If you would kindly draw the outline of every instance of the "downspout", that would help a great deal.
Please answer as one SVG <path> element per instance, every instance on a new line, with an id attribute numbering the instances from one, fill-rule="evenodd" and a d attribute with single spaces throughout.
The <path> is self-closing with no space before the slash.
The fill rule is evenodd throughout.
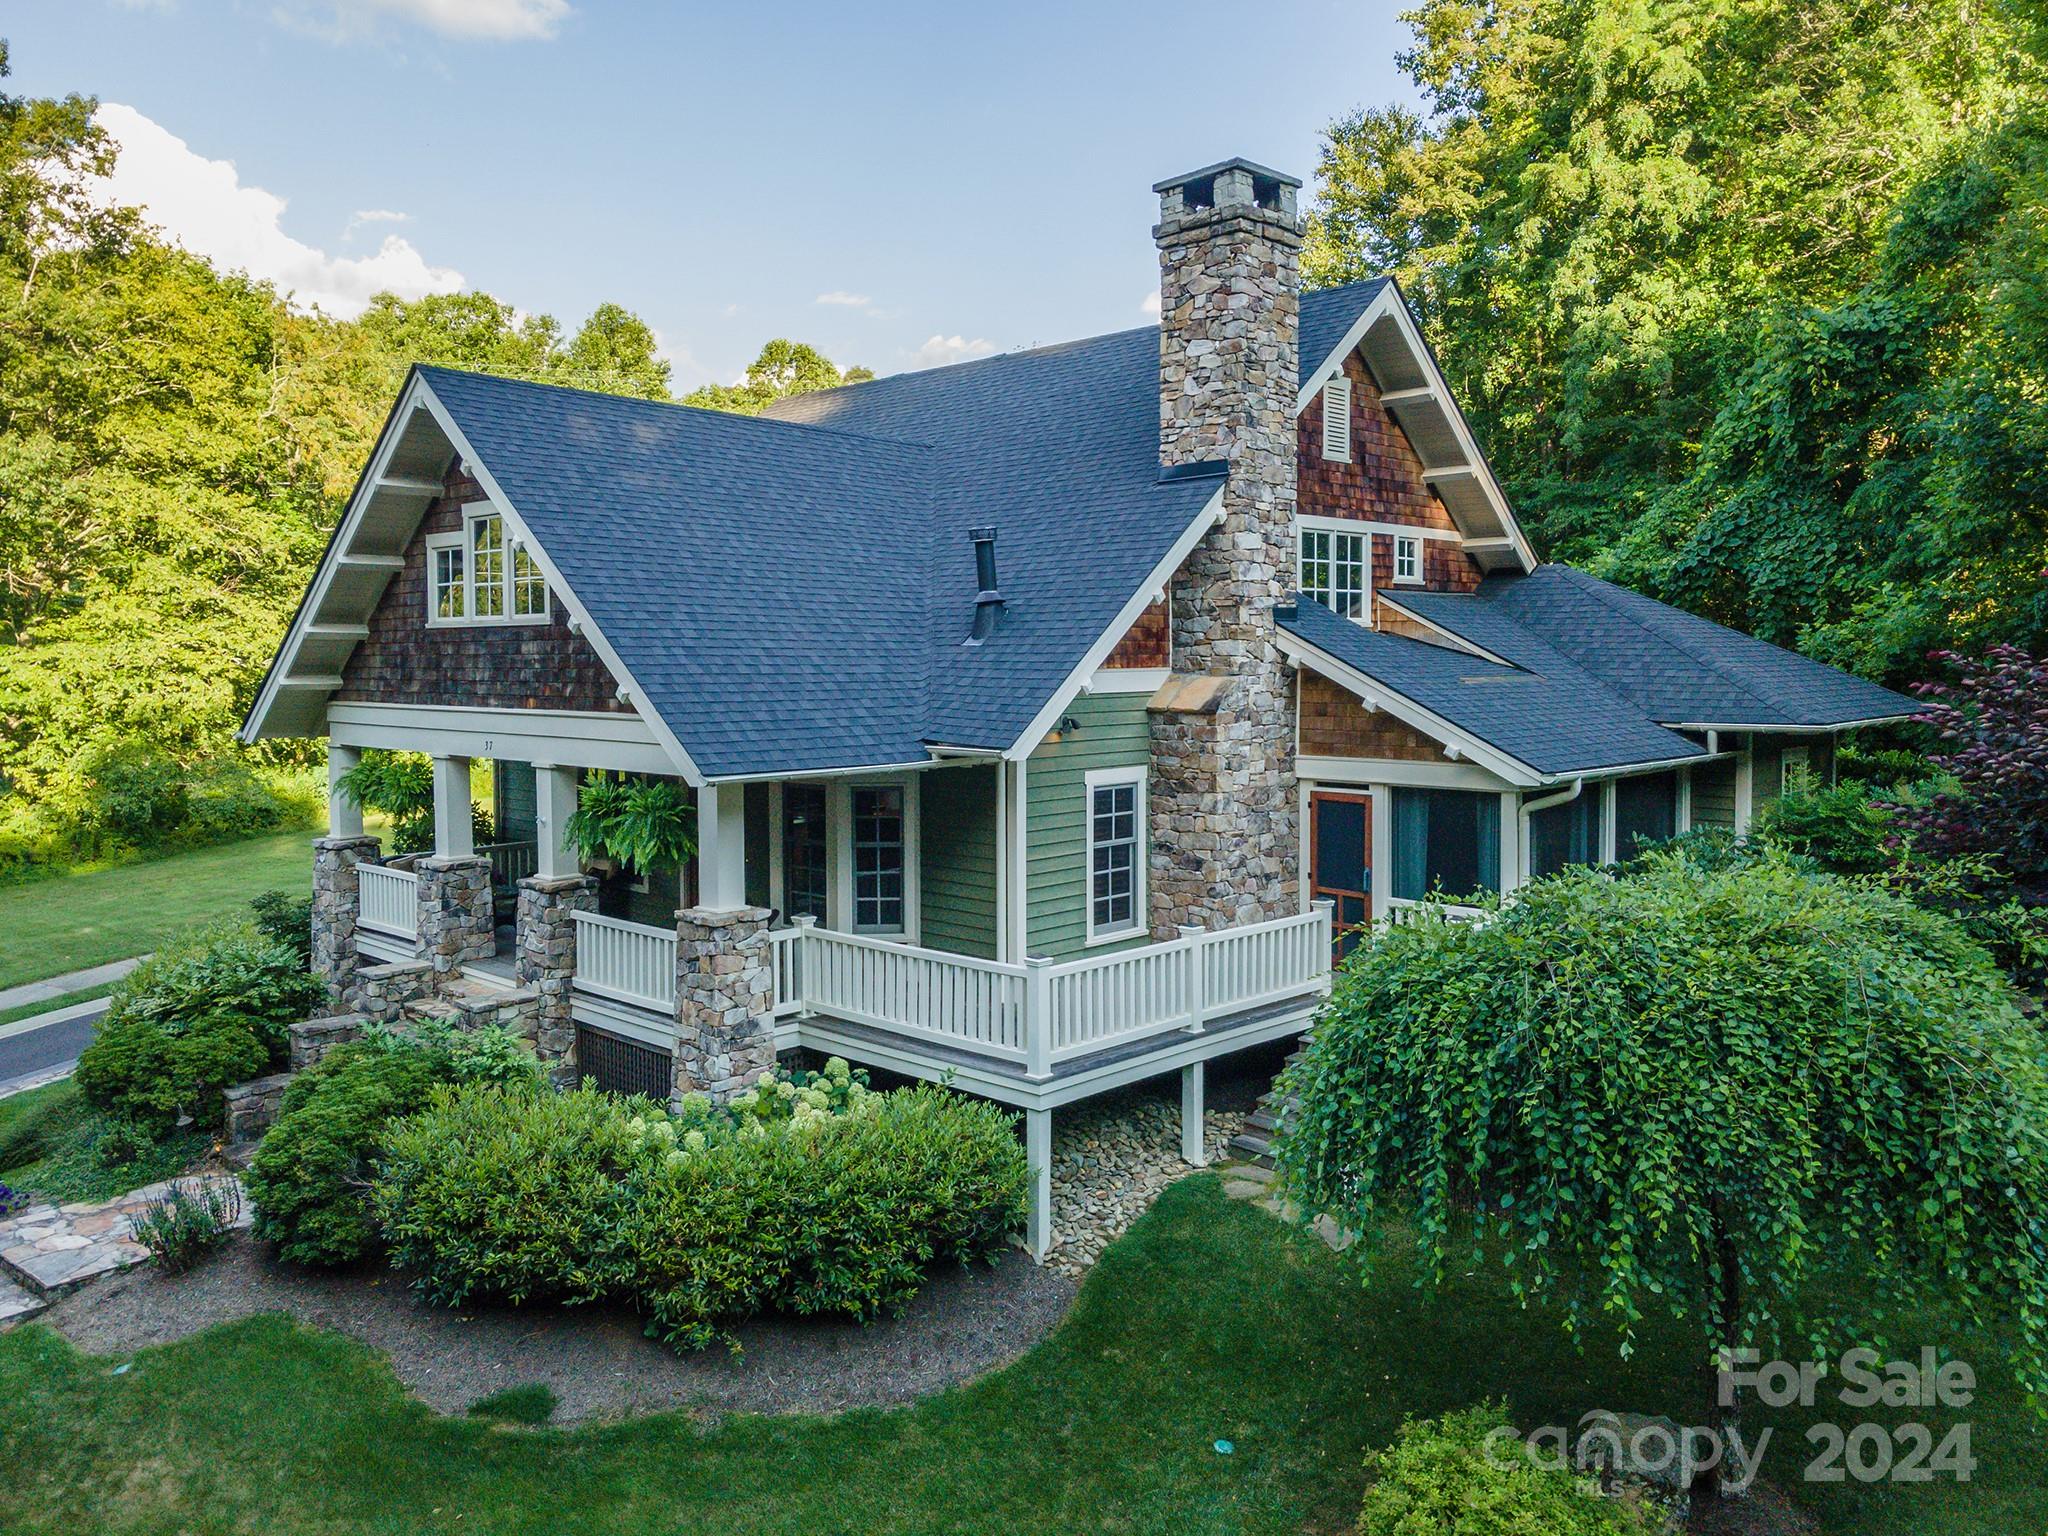
<path id="1" fill-rule="evenodd" d="M 1520 807 L 1518 819 L 1518 832 L 1519 844 L 1518 871 L 1523 884 L 1528 882 L 1531 847 L 1530 838 L 1530 819 L 1534 813 L 1574 801 L 1582 794 L 1586 782 L 1582 776 L 1574 779 L 1568 789 L 1533 801 L 1524 801 Z"/>

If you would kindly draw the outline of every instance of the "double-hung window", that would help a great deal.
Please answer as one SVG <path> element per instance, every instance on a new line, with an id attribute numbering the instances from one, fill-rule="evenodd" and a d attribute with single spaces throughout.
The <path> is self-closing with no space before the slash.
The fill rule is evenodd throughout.
<path id="1" fill-rule="evenodd" d="M 429 624 L 546 622 L 550 615 L 548 588 L 544 575 L 529 550 L 509 535 L 501 514 L 487 510 L 466 514 L 461 530 L 431 536 L 427 541 Z"/>
<path id="2" fill-rule="evenodd" d="M 1302 529 L 1300 536 L 1301 591 L 1343 617 L 1364 621 L 1370 614 L 1370 534 L 1320 529 Z"/>
<path id="3" fill-rule="evenodd" d="M 1089 869 L 1087 940 L 1090 944 L 1138 935 L 1144 928 L 1144 822 L 1146 814 L 1145 770 L 1140 767 L 1098 770 L 1088 774 L 1085 782 L 1089 811 L 1088 859 Z"/>
<path id="4" fill-rule="evenodd" d="M 854 930 L 863 933 L 901 933 L 905 930 L 905 794 L 901 786 L 854 787 L 851 797 L 853 870 Z"/>

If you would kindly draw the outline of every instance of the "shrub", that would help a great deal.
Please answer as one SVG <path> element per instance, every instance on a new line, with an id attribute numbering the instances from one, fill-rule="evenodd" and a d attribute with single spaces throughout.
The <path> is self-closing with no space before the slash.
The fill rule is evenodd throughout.
<path id="1" fill-rule="evenodd" d="M 176 842 L 191 844 L 224 842 L 295 824 L 309 824 L 317 811 L 303 791 L 292 793 L 239 757 L 223 757 L 196 762 L 187 772 L 185 818 L 176 831 Z"/>
<path id="2" fill-rule="evenodd" d="M 702 1346 L 726 1323 L 766 1309 L 869 1317 L 907 1302 L 934 1260 L 964 1261 L 994 1252 L 1023 1220 L 1029 1174 L 1008 1113 L 929 1086 L 873 1095 L 839 1061 L 799 1085 L 784 1079 L 744 1110 L 716 1110 L 697 1100 L 673 1120 L 655 1106 L 583 1089 L 558 1096 L 479 1085 L 435 1090 L 428 1108 L 392 1131 L 376 1181 L 375 1206 L 395 1264 L 419 1271 L 419 1285 L 434 1301 L 634 1298 L 649 1315 L 649 1330 L 681 1346 Z"/>
<path id="3" fill-rule="evenodd" d="M 241 1214 L 241 1197 L 233 1179 L 180 1180 L 133 1219 L 134 1236 L 164 1271 L 174 1275 L 186 1273 L 227 1237 Z"/>
<path id="4" fill-rule="evenodd" d="M 183 1114 L 202 1127 L 218 1126 L 224 1109 L 219 1094 L 226 1086 L 263 1075 L 273 1064 L 276 1054 L 258 1031 L 260 1022 L 238 1014 L 214 1013 L 189 1022 L 166 1023 L 136 1016 L 104 1019 L 76 1065 L 75 1079 L 91 1104 L 126 1119 L 155 1139 L 170 1134 Z"/>
<path id="5" fill-rule="evenodd" d="M 435 1086 L 451 1079 L 450 1059 L 439 1051 L 388 1049 L 369 1042 L 342 1046 L 295 1077 L 286 1090 L 279 1117 L 260 1144 L 247 1176 L 256 1236 L 277 1244 L 282 1259 L 309 1266 L 348 1264 L 376 1251 L 378 1236 L 370 1206 L 371 1164 L 393 1120 L 423 1107 Z"/>
<path id="6" fill-rule="evenodd" d="M 1356 1527 L 1361 1536 L 1522 1536 L 1632 1536 L 1655 1529 L 1635 1507 L 1602 1497 L 1594 1484 L 1566 1470 L 1539 1467 L 1525 1456 L 1503 1413 L 1496 1409 L 1472 1408 L 1431 1421 L 1404 1421 L 1393 1444 L 1365 1457 L 1370 1482 Z M 1501 1448 L 1489 1456 L 1488 1436 Z"/>
<path id="7" fill-rule="evenodd" d="M 258 894 L 250 904 L 256 929 L 270 943 L 295 955 L 304 969 L 310 970 L 312 953 L 311 920 L 313 902 L 310 894 L 295 896 L 279 889 Z"/>
<path id="8" fill-rule="evenodd" d="M 1976 855 L 1994 857 L 2019 885 L 2048 900 L 2048 663 L 2012 646 L 1997 646 L 1981 660 L 1940 653 L 1958 672 L 1954 684 L 1922 684 L 1914 690 L 1934 702 L 1923 718 L 1949 749 L 1931 760 L 1955 778 L 1956 788 L 1937 794 L 1924 806 L 1906 811 L 1902 816 L 1917 851 L 1937 856 Z"/>
<path id="9" fill-rule="evenodd" d="M 281 1062 L 290 1023 L 308 1017 L 325 999 L 321 983 L 301 964 L 295 951 L 249 928 L 230 928 L 209 933 L 193 948 L 156 955 L 125 977 L 112 994 L 107 1021 L 145 1020 L 172 1027 L 229 1011 L 248 1020 Z"/>
<path id="10" fill-rule="evenodd" d="M 140 744 L 123 744 L 102 749 L 89 759 L 84 773 L 92 826 L 102 839 L 139 847 L 166 841 L 184 825 L 189 805 L 185 771 L 178 762 L 156 748 Z"/>
<path id="11" fill-rule="evenodd" d="M 657 1150 L 642 1133 L 654 1106 L 585 1089 L 559 1094 L 477 1084 L 435 1090 L 425 1111 L 392 1128 L 374 1190 L 375 1209 L 395 1265 L 418 1271 L 417 1285 L 437 1304 L 455 1306 L 474 1299 L 588 1301 L 618 1291 L 624 1276 L 624 1236 L 636 1188 Z"/>
<path id="12" fill-rule="evenodd" d="M 1278 1148 L 1284 1176 L 1302 1204 L 1365 1236 L 1352 1252 L 1369 1255 L 1388 1212 L 1413 1216 L 1430 1276 L 1473 1253 L 1472 1224 L 1501 1236 L 1478 1251 L 1506 1257 L 1517 1296 L 1556 1303 L 1572 1326 L 1604 1316 L 1630 1344 L 1646 1311 L 1667 1311 L 1696 1323 L 1703 1346 L 1750 1345 L 1770 1354 L 1790 1341 L 1830 1355 L 1935 1293 L 2011 1320 L 2014 1366 L 2029 1391 L 2048 1386 L 2048 1260 L 2035 1236 L 2048 1221 L 2048 1059 L 1988 956 L 1950 921 L 1868 885 L 1815 874 L 1778 853 L 1711 873 L 1674 854 L 1653 854 L 1626 880 L 1584 870 L 1529 885 L 1484 925 L 1422 924 L 1380 932 L 1351 957 L 1290 1079 L 1301 1108 Z M 1875 1263 L 1885 1284 L 1851 1288 Z M 1870 1297 L 1856 1309 L 1830 1303 L 1837 1293 Z"/>
<path id="13" fill-rule="evenodd" d="M 1887 844 L 1892 834 L 1892 807 L 1871 797 L 1867 786 L 1852 782 L 1825 787 L 1809 777 L 1800 782 L 1792 791 L 1762 806 L 1756 816 L 1751 836 L 1810 859 L 1827 873 L 1863 875 L 1880 873 L 1896 862 Z"/>

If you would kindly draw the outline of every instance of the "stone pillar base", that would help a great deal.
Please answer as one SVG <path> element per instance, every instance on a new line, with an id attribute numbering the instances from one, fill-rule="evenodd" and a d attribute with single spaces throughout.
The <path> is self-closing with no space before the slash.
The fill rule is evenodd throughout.
<path id="1" fill-rule="evenodd" d="M 432 967 L 437 988 L 451 978 L 465 962 L 491 958 L 496 948 L 490 860 L 486 856 L 423 857 L 415 866 L 418 896 L 418 956 Z"/>
<path id="2" fill-rule="evenodd" d="M 360 880 L 356 869 L 361 862 L 374 859 L 381 847 L 377 839 L 365 835 L 317 838 L 313 843 L 313 898 L 311 926 L 313 972 L 325 982 L 330 1002 L 339 1006 L 352 988 L 361 963 L 357 943 L 357 929 L 360 912 Z"/>
<path id="3" fill-rule="evenodd" d="M 575 1029 L 571 1009 L 576 960 L 576 929 L 571 913 L 596 910 L 596 880 L 579 875 L 558 878 L 530 877 L 520 880 L 516 922 L 515 979 L 522 988 L 531 988 L 537 996 L 536 1055 L 546 1065 L 574 1069 Z"/>
<path id="4" fill-rule="evenodd" d="M 717 912 L 692 907 L 677 913 L 677 955 L 675 1097 L 699 1091 L 721 1104 L 773 1068 L 776 1056 L 771 1018 L 773 983 L 767 926 L 772 913 L 759 907 Z"/>

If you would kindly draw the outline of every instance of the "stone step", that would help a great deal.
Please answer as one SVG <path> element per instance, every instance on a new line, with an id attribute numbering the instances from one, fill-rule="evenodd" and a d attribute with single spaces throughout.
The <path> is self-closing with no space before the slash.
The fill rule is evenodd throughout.
<path id="1" fill-rule="evenodd" d="M 30 1289 L 27 1283 L 18 1283 L 6 1274 L 0 1274 L 0 1332 L 4 1332 L 13 1326 L 39 1315 L 50 1304 L 40 1292 Z"/>

